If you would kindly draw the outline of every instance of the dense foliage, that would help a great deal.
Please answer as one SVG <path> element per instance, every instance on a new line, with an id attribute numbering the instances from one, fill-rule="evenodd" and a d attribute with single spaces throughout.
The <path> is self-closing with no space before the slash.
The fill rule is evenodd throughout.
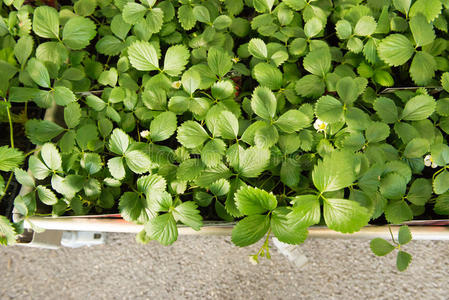
<path id="1" fill-rule="evenodd" d="M 185 0 L 177 1 L 79 0 L 69 6 L 59 2 L 57 9 L 47 6 L 34 7 L 21 0 L 3 0 L 0 22 L 0 91 L 4 101 L 1 114 L 9 113 L 9 106 L 29 102 L 43 108 L 56 107 L 61 120 L 30 119 L 26 123 L 26 136 L 40 149 L 27 160 L 31 175 L 18 167 L 24 159 L 22 153 L 12 147 L 0 147 L 0 171 L 13 171 L 21 185 L 30 187 L 30 193 L 15 198 L 15 208 L 26 218 L 35 214 L 38 207 L 50 209 L 50 215 L 99 213 L 118 209 L 126 220 L 146 225 L 139 237 L 140 241 L 157 240 L 166 246 L 177 239 L 177 222 L 199 230 L 203 219 L 237 220 L 231 239 L 238 246 L 250 245 L 267 236 L 259 254 L 268 255 L 268 237 L 271 233 L 284 243 L 300 244 L 307 238 L 307 227 L 320 223 L 345 234 L 355 232 L 372 220 L 384 217 L 388 223 L 398 224 L 423 214 L 449 214 L 449 149 L 446 139 L 449 129 L 449 80 L 447 0 L 308 0 Z M 370 246 L 377 255 L 390 253 L 396 246 L 374 239 Z M 7 220 L 0 219 L 2 235 L 11 241 L 15 235 Z M 397 266 L 404 270 L 410 261 L 410 255 L 400 250 Z M 410 239 L 399 237 L 398 248 Z M 409 236 L 405 228 L 401 236 Z"/>

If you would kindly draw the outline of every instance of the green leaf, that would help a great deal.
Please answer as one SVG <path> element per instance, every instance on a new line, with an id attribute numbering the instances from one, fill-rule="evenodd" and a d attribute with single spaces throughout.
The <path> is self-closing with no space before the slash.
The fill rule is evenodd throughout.
<path id="1" fill-rule="evenodd" d="M 276 98 L 272 91 L 268 87 L 260 87 L 255 88 L 252 95 L 251 106 L 252 110 L 260 117 L 267 120 L 271 120 L 274 116 L 276 111 L 276 107 L 277 103 Z"/>
<path id="2" fill-rule="evenodd" d="M 136 24 L 143 19 L 145 15 L 148 10 L 146 7 L 140 4 L 133 2 L 129 2 L 123 7 L 122 16 L 124 21 L 128 23 L 133 25 Z"/>
<path id="3" fill-rule="evenodd" d="M 68 104 L 64 110 L 64 118 L 65 122 L 69 129 L 70 128 L 74 128 L 79 124 L 81 117 L 81 110 L 80 105 L 76 102 L 72 102 Z"/>
<path id="4" fill-rule="evenodd" d="M 40 185 L 36 188 L 40 201 L 47 205 L 55 205 L 58 201 L 58 200 L 53 192 L 49 189 L 41 185 Z"/>
<path id="5" fill-rule="evenodd" d="M 229 192 L 230 188 L 230 184 L 228 180 L 224 179 L 219 179 L 210 186 L 210 191 L 216 196 L 221 196 L 225 195 Z"/>
<path id="6" fill-rule="evenodd" d="M 258 81 L 261 86 L 265 86 L 272 90 L 279 90 L 282 86 L 282 74 L 280 70 L 272 65 L 265 63 L 258 63 L 253 69 L 254 78 Z"/>
<path id="7" fill-rule="evenodd" d="M 431 155 L 432 159 L 437 165 L 441 166 L 449 164 L 449 146 L 444 144 L 433 144 L 431 148 Z"/>
<path id="8" fill-rule="evenodd" d="M 415 179 L 410 188 L 407 195 L 407 200 L 416 205 L 421 206 L 425 205 L 432 195 L 432 186 L 430 180 L 423 178 L 419 178 Z"/>
<path id="9" fill-rule="evenodd" d="M 338 151 L 334 151 L 327 155 L 315 165 L 312 174 L 313 183 L 320 192 L 336 191 L 349 186 L 352 185 L 355 179 L 353 168 L 348 166 L 353 166 L 353 157 L 350 152 Z"/>
<path id="10" fill-rule="evenodd" d="M 308 127 L 311 121 L 307 115 L 306 115 L 302 112 L 298 110 L 293 110 L 293 109 L 286 112 L 277 119 L 274 123 L 278 128 L 284 132 L 289 133 L 293 133 L 302 129 Z"/>
<path id="11" fill-rule="evenodd" d="M 176 45 L 168 48 L 165 55 L 164 62 L 164 72 L 171 76 L 178 76 L 184 69 L 189 60 L 190 54 L 187 48 L 183 45 Z"/>
<path id="12" fill-rule="evenodd" d="M 406 186 L 407 183 L 404 177 L 394 172 L 392 172 L 387 174 L 384 178 L 382 178 L 380 185 L 380 191 L 382 195 L 388 199 L 399 199 L 405 194 Z"/>
<path id="13" fill-rule="evenodd" d="M 193 14 L 198 22 L 207 23 L 209 24 L 211 22 L 210 18 L 210 14 L 208 10 L 205 6 L 199 5 L 197 5 L 193 7 Z"/>
<path id="14" fill-rule="evenodd" d="M 60 105 L 61 106 L 65 106 L 76 101 L 76 99 L 74 94 L 70 89 L 60 86 L 62 87 L 55 87 L 54 90 L 54 97 L 56 104 Z"/>
<path id="15" fill-rule="evenodd" d="M 131 65 L 136 69 L 142 71 L 148 71 L 159 70 L 159 65 L 157 52 L 154 46 L 148 42 L 142 41 L 135 41 L 128 49 L 128 54 Z"/>
<path id="16" fill-rule="evenodd" d="M 29 159 L 29 167 L 34 177 L 40 180 L 42 180 L 49 176 L 50 172 L 50 171 L 46 165 L 40 161 L 37 157 L 33 156 L 32 155 Z"/>
<path id="17" fill-rule="evenodd" d="M 384 256 L 392 252 L 395 248 L 393 245 L 384 239 L 382 238 L 374 238 L 370 243 L 370 247 L 373 253 L 378 256 Z"/>
<path id="18" fill-rule="evenodd" d="M 279 135 L 278 131 L 275 126 L 266 124 L 267 125 L 263 127 L 258 129 L 255 133 L 254 138 L 254 142 L 257 147 L 265 148 L 269 148 L 276 144 L 278 140 L 279 136 Z"/>
<path id="19" fill-rule="evenodd" d="M 206 143 L 201 152 L 201 159 L 206 166 L 210 167 L 214 167 L 221 163 L 222 162 L 222 158 L 225 153 L 226 148 L 226 144 L 220 139 L 214 138 Z"/>
<path id="20" fill-rule="evenodd" d="M 442 74 L 441 79 L 441 84 L 445 91 L 449 92 L 449 72 L 446 72 Z"/>
<path id="21" fill-rule="evenodd" d="M 358 21 L 354 29 L 354 34 L 360 36 L 371 36 L 376 30 L 377 24 L 374 18 L 370 16 L 362 16 Z"/>
<path id="22" fill-rule="evenodd" d="M 78 0 L 74 5 L 74 7 L 75 13 L 81 16 L 88 16 L 94 13 L 95 9 L 97 5 L 97 1 L 95 0 Z"/>
<path id="23" fill-rule="evenodd" d="M 366 129 L 366 133 L 365 133 L 368 143 L 377 143 L 385 140 L 390 134 L 390 128 L 387 124 L 380 122 L 374 122 Z"/>
<path id="24" fill-rule="evenodd" d="M 148 216 L 145 210 L 145 201 L 137 193 L 133 192 L 126 192 L 120 197 L 119 204 L 119 210 L 122 217 L 127 221 L 141 223 L 148 222 Z"/>
<path id="25" fill-rule="evenodd" d="M 311 73 L 318 76 L 323 77 L 330 71 L 331 65 L 331 55 L 329 49 L 325 47 L 323 47 L 314 50 L 308 53 L 304 59 L 303 65 L 306 70 Z"/>
<path id="26" fill-rule="evenodd" d="M 261 215 L 253 215 L 245 218 L 237 223 L 234 227 L 232 231 L 231 239 L 234 244 L 241 247 L 247 246 L 255 243 L 261 239 L 267 232 L 270 226 L 270 220 L 269 216 Z"/>
<path id="27" fill-rule="evenodd" d="M 89 45 L 90 41 L 95 37 L 96 33 L 96 27 L 94 22 L 89 19 L 82 17 L 73 17 L 65 24 L 62 35 L 64 43 L 69 47 L 74 50 L 79 50 L 84 48 Z"/>
<path id="28" fill-rule="evenodd" d="M 363 41 L 360 39 L 356 37 L 352 37 L 348 40 L 347 47 L 350 51 L 354 53 L 358 53 L 362 52 L 363 48 Z"/>
<path id="29" fill-rule="evenodd" d="M 431 22 L 435 20 L 441 12 L 442 6 L 441 0 L 417 0 L 412 6 L 410 10 L 410 16 L 413 17 L 419 14 L 423 14 L 426 18 L 427 22 Z"/>
<path id="30" fill-rule="evenodd" d="M 96 153 L 85 153 L 82 157 L 80 161 L 80 166 L 87 170 L 89 174 L 93 174 L 97 173 L 102 169 L 103 165 L 100 155 Z"/>
<path id="31" fill-rule="evenodd" d="M 412 256 L 408 253 L 404 251 L 399 251 L 397 256 L 397 260 L 396 265 L 398 270 L 401 271 L 402 271 L 406 270 L 412 259 Z"/>
<path id="32" fill-rule="evenodd" d="M 301 195 L 295 197 L 292 199 L 293 205 L 292 211 L 290 217 L 291 221 L 295 223 L 299 223 L 304 227 L 308 227 L 312 225 L 319 224 L 321 216 L 320 207 L 320 203 L 317 195 Z"/>
<path id="33" fill-rule="evenodd" d="M 35 186 L 35 182 L 32 176 L 22 169 L 16 168 L 14 171 L 15 178 L 21 185 L 29 187 L 33 187 Z"/>
<path id="34" fill-rule="evenodd" d="M 408 226 L 406 225 L 399 227 L 398 240 L 399 244 L 403 245 L 409 243 L 412 239 L 412 235 Z"/>
<path id="35" fill-rule="evenodd" d="M 25 64 L 25 63 L 30 56 L 33 50 L 33 48 L 34 42 L 32 37 L 28 35 L 27 36 L 23 36 L 18 40 L 16 45 L 14 47 L 14 54 L 18 61 L 21 65 Z"/>
<path id="36" fill-rule="evenodd" d="M 130 142 L 130 137 L 122 130 L 118 128 L 115 128 L 110 137 L 109 144 L 109 150 L 116 154 L 121 155 L 125 154 L 129 146 Z"/>
<path id="37" fill-rule="evenodd" d="M 402 112 L 401 119 L 411 121 L 416 121 L 423 120 L 429 117 L 435 110 L 436 104 L 435 100 L 432 96 L 426 95 L 419 95 L 410 99 L 406 104 Z"/>
<path id="38" fill-rule="evenodd" d="M 156 240 L 163 245 L 167 246 L 170 245 L 176 241 L 178 236 L 178 231 L 175 219 L 171 213 L 166 213 L 151 219 L 149 223 L 145 224 L 145 230 L 152 240 Z"/>
<path id="39" fill-rule="evenodd" d="M 25 131 L 28 138 L 35 144 L 42 144 L 54 138 L 63 132 L 65 129 L 55 123 L 47 120 L 37 120 L 33 119 L 27 121 L 25 125 Z"/>
<path id="40" fill-rule="evenodd" d="M 391 66 L 397 66 L 405 64 L 411 57 L 415 51 L 413 46 L 409 39 L 403 35 L 399 34 L 391 34 L 385 38 L 381 41 L 378 47 L 378 53 L 380 58 L 384 61 Z"/>
<path id="41" fill-rule="evenodd" d="M 304 26 L 304 31 L 305 35 L 309 38 L 313 37 L 317 35 L 322 31 L 323 27 L 323 25 L 320 19 L 316 17 L 314 17 L 309 20 L 308 20 Z"/>
<path id="42" fill-rule="evenodd" d="M 3 245 L 14 245 L 16 242 L 16 238 L 17 234 L 13 225 L 5 216 L 0 215 L 0 244 Z"/>
<path id="43" fill-rule="evenodd" d="M 100 53 L 108 56 L 112 56 L 117 55 L 123 50 L 124 46 L 122 42 L 117 38 L 111 35 L 106 35 L 97 42 L 96 46 L 96 50 Z"/>
<path id="44" fill-rule="evenodd" d="M 328 198 L 323 203 L 323 213 L 326 224 L 330 229 L 344 233 L 352 233 L 360 230 L 363 226 L 367 225 L 369 220 L 371 216 L 368 210 L 357 202 L 351 200 Z"/>
<path id="45" fill-rule="evenodd" d="M 234 97 L 235 89 L 234 85 L 231 80 L 224 79 L 226 80 L 220 80 L 216 82 L 212 85 L 211 90 L 212 96 L 216 99 L 225 99 L 230 97 Z"/>
<path id="46" fill-rule="evenodd" d="M 172 112 L 163 112 L 153 119 L 150 125 L 150 136 L 153 141 L 162 141 L 168 139 L 176 131 L 177 125 L 177 120 L 176 115 Z"/>
<path id="47" fill-rule="evenodd" d="M 323 79 L 318 76 L 314 75 L 307 75 L 300 78 L 296 83 L 295 87 L 295 91 L 300 95 L 304 97 L 319 97 L 324 94 L 325 88 L 325 84 L 323 80 Z"/>
<path id="48" fill-rule="evenodd" d="M 11 148 L 7 146 L 4 146 L 0 147 L 0 171 L 8 172 L 13 170 L 21 165 L 24 160 L 24 154 L 19 150 L 15 148 Z"/>
<path id="49" fill-rule="evenodd" d="M 435 60 L 433 56 L 429 53 L 422 51 L 417 52 L 412 61 L 410 68 L 410 75 L 414 82 L 419 85 L 426 85 L 431 82 L 431 81 L 434 76 L 437 69 L 437 65 Z"/>
<path id="50" fill-rule="evenodd" d="M 446 192 L 449 188 L 449 172 L 445 170 L 444 171 L 437 175 L 434 180 L 433 185 L 433 189 L 436 194 L 442 194 Z"/>
<path id="51" fill-rule="evenodd" d="M 358 97 L 359 96 L 357 84 L 355 80 L 351 77 L 347 76 L 349 77 L 344 77 L 339 80 L 338 80 L 336 88 L 338 94 L 345 104 L 352 104 Z"/>
<path id="52" fill-rule="evenodd" d="M 55 170 L 60 170 L 62 165 L 62 160 L 60 155 L 59 152 L 54 144 L 50 143 L 47 143 L 42 146 L 41 151 L 41 155 L 44 162 L 49 169 L 52 170 L 57 171 Z"/>
<path id="53" fill-rule="evenodd" d="M 410 19 L 410 28 L 414 38 L 417 47 L 418 46 L 423 46 L 432 43 L 435 39 L 435 34 L 433 29 L 433 25 L 428 23 L 425 17 L 421 14 L 415 16 Z"/>
<path id="54" fill-rule="evenodd" d="M 340 20 L 335 24 L 335 28 L 337 36 L 342 40 L 345 40 L 350 38 L 352 34 L 352 27 L 350 22 L 346 20 Z"/>
<path id="55" fill-rule="evenodd" d="M 387 206 L 385 209 L 385 216 L 388 222 L 392 224 L 399 224 L 406 221 L 413 219 L 413 212 L 404 200 L 401 200 L 397 201 L 391 201 Z"/>
<path id="56" fill-rule="evenodd" d="M 379 116 L 384 122 L 389 124 L 397 122 L 399 120 L 397 107 L 393 100 L 390 99 L 385 97 L 379 97 L 374 101 L 374 105 L 373 106 Z"/>
<path id="57" fill-rule="evenodd" d="M 323 121 L 327 123 L 335 123 L 341 121 L 343 114 L 343 106 L 341 102 L 332 96 L 326 95 L 318 99 L 315 106 L 315 113 L 318 118 Z"/>
<path id="58" fill-rule="evenodd" d="M 188 148 L 194 148 L 199 146 L 203 144 L 209 137 L 209 136 L 205 129 L 201 125 L 196 122 L 192 121 L 185 121 L 182 125 L 178 127 L 177 140 L 184 146 Z"/>
<path id="59" fill-rule="evenodd" d="M 410 0 L 393 0 L 393 4 L 396 9 L 400 11 L 406 15 L 408 15 L 408 14 L 410 7 L 412 1 Z"/>
<path id="60" fill-rule="evenodd" d="M 268 166 L 270 159 L 271 154 L 269 149 L 256 147 L 250 147 L 245 150 L 241 151 L 240 154 L 237 170 L 239 174 L 244 177 L 250 178 L 254 178 L 259 176 L 261 172 L 263 172 Z"/>
<path id="61" fill-rule="evenodd" d="M 181 79 L 184 90 L 191 95 L 200 87 L 201 81 L 201 75 L 196 71 L 192 69 L 190 69 L 183 73 L 182 78 L 183 79 Z"/>
<path id="62" fill-rule="evenodd" d="M 43 63 L 38 60 L 34 58 L 31 58 L 28 62 L 27 67 L 26 69 L 28 73 L 33 80 L 35 82 L 39 85 L 45 88 L 49 88 L 51 84 L 50 81 L 50 77 L 47 69 Z"/>
<path id="63" fill-rule="evenodd" d="M 235 200 L 238 210 L 245 215 L 252 215 L 261 214 L 271 210 L 275 209 L 277 205 L 276 197 L 272 194 L 258 188 L 250 187 L 244 187 L 237 191 L 235 195 Z"/>
<path id="64" fill-rule="evenodd" d="M 137 150 L 130 150 L 132 151 L 127 151 L 125 155 L 126 161 L 126 163 L 130 170 L 137 174 L 141 174 L 150 171 L 150 169 L 154 167 L 154 165 L 151 161 L 148 155 L 141 151 Z"/>
<path id="65" fill-rule="evenodd" d="M 146 29 L 150 31 L 152 33 L 156 33 L 160 32 L 161 29 L 163 24 L 164 12 L 159 8 L 153 8 L 147 13 L 146 20 Z"/>
<path id="66" fill-rule="evenodd" d="M 297 224 L 294 226 L 291 225 L 288 214 L 290 210 L 285 207 L 278 207 L 273 211 L 271 219 L 271 228 L 274 235 L 282 242 L 290 244 L 300 244 L 304 242 L 307 237 L 308 232 L 306 228 Z"/>
<path id="67" fill-rule="evenodd" d="M 210 69 L 213 73 L 221 78 L 222 77 L 226 75 L 231 69 L 233 64 L 231 59 L 233 59 L 226 52 L 221 49 L 213 47 L 213 48 L 209 49 L 207 59 L 207 63 Z"/>
<path id="68" fill-rule="evenodd" d="M 268 58 L 268 50 L 266 45 L 264 41 L 258 38 L 255 38 L 251 39 L 248 45 L 248 49 L 249 53 L 255 57 L 263 60 Z"/>
<path id="69" fill-rule="evenodd" d="M 128 33 L 131 28 L 131 25 L 124 21 L 123 17 L 120 15 L 115 15 L 112 19 L 110 27 L 113 34 L 115 35 L 123 41 L 126 37 Z"/>
<path id="70" fill-rule="evenodd" d="M 108 165 L 108 169 L 112 176 L 115 178 L 120 180 L 124 178 L 126 174 L 123 162 L 123 158 L 121 157 L 115 157 L 110 159 L 109 158 L 107 165 Z"/>
<path id="71" fill-rule="evenodd" d="M 203 224 L 202 218 L 195 202 L 191 201 L 186 201 L 188 202 L 184 202 L 174 208 L 173 215 L 176 221 L 179 221 L 184 224 L 193 228 L 193 229 L 199 231 Z"/>
<path id="72" fill-rule="evenodd" d="M 438 196 L 435 203 L 434 210 L 437 214 L 444 215 L 448 215 L 449 213 L 449 195 L 448 193 L 444 193 L 444 194 Z"/>
<path id="73" fill-rule="evenodd" d="M 427 139 L 423 138 L 414 138 L 405 147 L 403 155 L 407 158 L 419 158 L 421 157 L 428 152 L 430 147 L 429 142 Z"/>
<path id="74" fill-rule="evenodd" d="M 219 114 L 219 118 L 216 120 L 216 124 L 218 131 L 215 135 L 220 136 L 226 139 L 236 139 L 238 134 L 239 128 L 239 124 L 237 119 L 234 114 L 228 111 L 223 111 Z"/>
<path id="75" fill-rule="evenodd" d="M 45 38 L 53 38 L 57 39 L 59 36 L 59 18 L 57 10 L 51 7 L 47 6 L 40 6 L 35 9 L 33 17 L 33 31 L 39 36 Z"/>
<path id="76" fill-rule="evenodd" d="M 196 23 L 196 19 L 193 13 L 193 9 L 191 5 L 181 5 L 178 10 L 178 18 L 181 25 L 184 30 L 188 30 L 192 29 L 195 25 Z"/>

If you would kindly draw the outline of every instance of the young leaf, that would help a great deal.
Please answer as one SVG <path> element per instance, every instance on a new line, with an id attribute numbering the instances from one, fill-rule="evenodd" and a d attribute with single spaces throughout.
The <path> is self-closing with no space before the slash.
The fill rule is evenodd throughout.
<path id="1" fill-rule="evenodd" d="M 358 21 L 354 29 L 354 34 L 360 36 L 369 36 L 373 34 L 376 30 L 377 24 L 374 18 L 370 16 L 362 16 Z"/>
<path id="2" fill-rule="evenodd" d="M 244 187 L 237 191 L 235 195 L 235 200 L 238 210 L 245 215 L 253 215 L 265 213 L 267 211 L 275 209 L 277 205 L 276 197 L 272 194 L 260 189 L 252 187 Z"/>
<path id="3" fill-rule="evenodd" d="M 406 225 L 399 227 L 398 240 L 399 244 L 403 245 L 408 243 L 412 240 L 412 236 L 409 227 Z"/>
<path id="4" fill-rule="evenodd" d="M 33 17 L 33 31 L 39 36 L 45 38 L 53 38 L 57 39 L 59 36 L 59 19 L 58 12 L 53 7 L 45 6 L 40 6 L 35 9 Z"/>
<path id="5" fill-rule="evenodd" d="M 183 45 L 176 45 L 168 48 L 165 55 L 164 62 L 164 72 L 171 76 L 177 76 L 184 70 L 185 66 L 188 62 L 190 54 L 187 48 Z"/>
<path id="6" fill-rule="evenodd" d="M 374 238 L 370 243 L 370 247 L 373 253 L 378 256 L 384 256 L 392 252 L 395 248 L 393 245 L 384 239 L 382 238 Z"/>
<path id="7" fill-rule="evenodd" d="M 381 41 L 378 47 L 378 52 L 381 59 L 391 66 L 397 66 L 405 64 L 411 57 L 414 52 L 414 48 L 412 44 L 408 38 L 403 35 L 399 34 L 391 34 L 385 38 Z"/>
<path id="8" fill-rule="evenodd" d="M 399 251 L 397 257 L 397 263 L 396 261 L 397 269 L 400 271 L 402 271 L 406 270 L 412 259 L 412 256 L 408 253 L 403 251 Z"/>
<path id="9" fill-rule="evenodd" d="M 270 226 L 270 220 L 269 216 L 261 215 L 253 215 L 246 217 L 237 223 L 232 230 L 232 234 L 231 239 L 234 244 L 241 247 L 247 246 L 255 243 L 261 239 L 267 232 Z"/>
<path id="10" fill-rule="evenodd" d="M 136 69 L 142 71 L 148 71 L 159 70 L 159 66 L 158 57 L 156 50 L 154 46 L 148 42 L 142 41 L 135 41 L 128 49 L 128 54 L 131 65 Z"/>

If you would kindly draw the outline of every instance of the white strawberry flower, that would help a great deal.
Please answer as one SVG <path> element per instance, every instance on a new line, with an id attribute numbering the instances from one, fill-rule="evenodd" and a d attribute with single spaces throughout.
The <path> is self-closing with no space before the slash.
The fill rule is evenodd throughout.
<path id="1" fill-rule="evenodd" d="M 433 160 L 431 155 L 426 155 L 424 158 L 424 165 L 428 167 L 435 168 L 439 167 L 438 166 Z"/>
<path id="2" fill-rule="evenodd" d="M 150 133 L 148 130 L 144 130 L 140 132 L 140 136 L 143 138 L 147 139 L 149 137 Z"/>
<path id="3" fill-rule="evenodd" d="M 326 129 L 328 124 L 325 122 L 319 119 L 316 119 L 313 125 L 314 127 L 317 131 L 318 132 L 324 132 Z"/>
<path id="4" fill-rule="evenodd" d="M 181 81 L 175 81 L 173 82 L 172 83 L 172 88 L 177 89 L 179 89 L 181 86 Z"/>

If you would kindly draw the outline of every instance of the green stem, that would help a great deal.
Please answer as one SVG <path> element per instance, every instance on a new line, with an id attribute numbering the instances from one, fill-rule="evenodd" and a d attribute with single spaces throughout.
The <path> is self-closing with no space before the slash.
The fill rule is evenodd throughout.
<path id="1" fill-rule="evenodd" d="M 393 242 L 395 244 L 397 244 L 394 238 L 394 236 L 392 232 L 390 224 L 388 224 L 388 228 Z"/>
<path id="2" fill-rule="evenodd" d="M 10 129 L 10 140 L 11 148 L 14 148 L 14 137 L 12 120 L 9 107 L 6 98 L 3 98 L 3 99 L 6 104 L 6 109 L 9 123 Z M 2 196 L 0 196 L 0 203 L 4 197 L 5 196 L 13 177 L 13 172 L 11 172 L 8 180 L 4 190 Z"/>

